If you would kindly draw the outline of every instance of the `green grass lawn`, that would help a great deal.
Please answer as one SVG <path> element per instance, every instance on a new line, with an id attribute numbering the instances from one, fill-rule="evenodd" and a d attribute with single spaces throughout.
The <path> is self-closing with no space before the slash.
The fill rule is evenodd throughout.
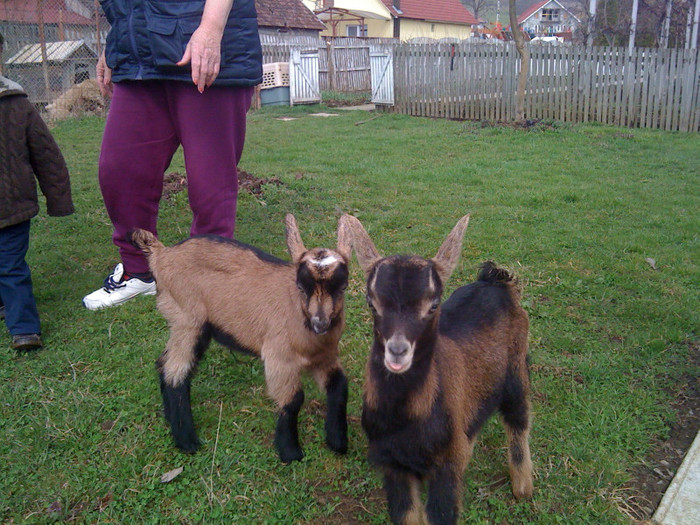
<path id="1" fill-rule="evenodd" d="M 250 114 L 246 150 L 239 168 L 259 178 L 277 177 L 282 184 L 264 186 L 262 195 L 240 192 L 236 237 L 286 259 L 283 222 L 286 212 L 295 213 L 306 245 L 334 245 L 337 219 L 344 211 L 359 216 L 381 252 L 432 255 L 460 216 L 472 213 L 460 264 L 448 285 L 448 292 L 474 278 L 479 264 L 488 258 L 516 272 L 524 288 L 523 302 L 531 317 L 530 346 L 533 410 L 531 446 L 536 475 L 534 500 L 517 503 L 511 495 L 507 472 L 504 431 L 496 418 L 485 426 L 466 475 L 463 522 L 473 524 L 532 523 L 629 523 L 632 504 L 645 496 L 630 487 L 636 469 L 654 467 L 648 460 L 678 418 L 672 404 L 698 378 L 700 225 L 700 136 L 589 125 L 537 127 L 528 131 L 385 114 L 337 111 L 338 117 L 311 116 L 325 107 L 270 108 Z M 379 475 L 365 462 L 366 442 L 359 423 L 364 365 L 371 340 L 370 317 L 365 304 L 363 275 L 355 261 L 347 294 L 348 326 L 341 342 L 342 361 L 350 379 L 350 451 L 338 458 L 323 445 L 323 396 L 309 380 L 299 426 L 306 459 L 289 467 L 279 463 L 273 446 L 274 406 L 266 396 L 261 362 L 212 345 L 193 382 L 193 409 L 203 447 L 195 456 L 175 450 L 163 418 L 154 362 L 167 341 L 168 329 L 150 296 L 99 313 L 83 309 L 80 298 L 97 287 L 118 261 L 97 183 L 97 162 L 103 119 L 65 121 L 53 129 L 71 171 L 76 214 L 67 218 L 38 217 L 33 220 L 30 259 L 46 348 L 27 357 L 14 354 L 6 330 L 0 331 L 0 522 L 315 524 L 386 523 L 388 519 Z M 187 237 L 191 220 L 184 191 L 161 203 L 160 237 L 167 245 Z M 180 466 L 185 470 L 170 483 L 161 483 L 160 476 Z M 169 171 L 185 173 L 179 153 Z"/>

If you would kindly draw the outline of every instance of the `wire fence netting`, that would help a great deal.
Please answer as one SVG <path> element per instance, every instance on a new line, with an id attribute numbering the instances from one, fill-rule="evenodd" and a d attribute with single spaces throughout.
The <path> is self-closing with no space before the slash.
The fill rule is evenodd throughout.
<path id="1" fill-rule="evenodd" d="M 105 37 L 109 28 L 97 0 L 0 0 L 0 73 L 21 85 L 37 108 L 49 119 L 60 119 L 87 114 L 104 114 L 107 102 L 101 96 L 95 80 L 95 67 L 104 45 Z"/>

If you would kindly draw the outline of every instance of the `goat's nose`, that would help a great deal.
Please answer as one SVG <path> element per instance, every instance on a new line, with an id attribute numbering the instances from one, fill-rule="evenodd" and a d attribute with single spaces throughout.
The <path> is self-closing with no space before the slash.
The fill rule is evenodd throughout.
<path id="1" fill-rule="evenodd" d="M 387 348 L 390 354 L 394 356 L 398 357 L 402 356 L 407 353 L 410 347 L 409 343 L 405 339 L 401 339 L 397 340 L 392 339 L 387 342 Z"/>
<path id="2" fill-rule="evenodd" d="M 323 334 L 328 330 L 330 323 L 328 319 L 317 317 L 319 316 L 313 316 L 310 321 L 311 322 L 311 326 L 313 330 L 316 334 Z"/>

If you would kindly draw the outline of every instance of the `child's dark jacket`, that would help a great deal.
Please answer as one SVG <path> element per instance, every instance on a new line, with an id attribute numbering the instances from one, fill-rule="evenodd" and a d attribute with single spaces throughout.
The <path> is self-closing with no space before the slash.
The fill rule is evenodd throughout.
<path id="1" fill-rule="evenodd" d="M 36 181 L 47 201 L 47 213 L 52 216 L 65 216 L 74 212 L 68 171 L 64 159 L 56 142 L 38 112 L 30 102 L 20 85 L 0 75 L 0 229 L 26 221 L 38 214 L 39 210 Z"/>

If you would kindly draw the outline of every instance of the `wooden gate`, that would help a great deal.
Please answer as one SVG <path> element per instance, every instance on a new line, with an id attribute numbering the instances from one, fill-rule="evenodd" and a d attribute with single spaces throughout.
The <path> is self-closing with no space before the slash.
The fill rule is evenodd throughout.
<path id="1" fill-rule="evenodd" d="M 318 103 L 321 101 L 321 94 L 319 84 L 319 54 L 318 49 L 312 49 L 292 48 L 290 55 L 289 69 L 290 81 L 290 105 Z"/>
<path id="2" fill-rule="evenodd" d="M 394 105 L 394 86 L 393 63 L 393 49 L 389 46 L 373 46 L 370 46 L 370 58 L 371 80 L 372 94 L 371 101 L 376 104 L 385 105 Z"/>

